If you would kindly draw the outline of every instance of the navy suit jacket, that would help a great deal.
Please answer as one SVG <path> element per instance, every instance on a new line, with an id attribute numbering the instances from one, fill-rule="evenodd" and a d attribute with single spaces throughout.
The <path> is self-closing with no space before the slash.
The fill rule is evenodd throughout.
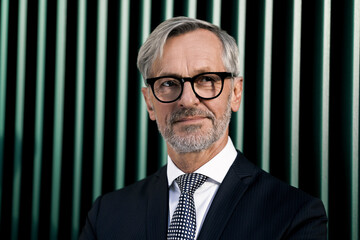
<path id="1" fill-rule="evenodd" d="M 250 162 L 239 152 L 237 157 L 219 188 L 207 214 L 198 237 L 199 240 L 222 239 L 265 239 L 269 240 L 278 239 L 327 239 L 327 217 L 321 201 L 273 177 Z M 115 239 L 166 239 L 168 223 L 168 188 L 166 167 L 163 167 L 155 174 L 141 181 L 117 191 L 103 195 L 96 200 L 88 214 L 85 225 L 80 237 L 81 240 L 90 239 L 106 240 Z"/>

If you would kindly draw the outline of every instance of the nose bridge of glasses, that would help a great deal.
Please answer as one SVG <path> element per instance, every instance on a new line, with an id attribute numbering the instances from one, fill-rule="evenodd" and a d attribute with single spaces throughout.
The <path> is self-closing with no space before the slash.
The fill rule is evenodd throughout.
<path id="1" fill-rule="evenodd" d="M 182 92 L 180 97 L 184 96 L 182 95 L 186 95 L 188 94 L 187 91 L 191 91 L 188 93 L 190 94 L 197 98 L 198 96 L 195 91 L 193 83 L 194 83 L 194 78 L 188 77 L 183 77 L 182 79 L 181 77 L 182 87 Z M 189 82 L 188 87 L 186 87 L 186 82 Z"/>
<path id="2" fill-rule="evenodd" d="M 197 94 L 195 90 L 194 82 L 196 78 L 194 77 L 185 77 L 181 78 L 181 79 L 183 91 L 185 90 L 185 83 L 188 82 L 191 87 L 190 89 L 191 89 L 196 96 L 197 96 Z"/>
<path id="3" fill-rule="evenodd" d="M 185 77 L 181 78 L 181 80 L 182 84 L 186 84 L 184 83 L 189 82 L 191 84 L 194 82 L 194 78 L 190 77 Z"/>

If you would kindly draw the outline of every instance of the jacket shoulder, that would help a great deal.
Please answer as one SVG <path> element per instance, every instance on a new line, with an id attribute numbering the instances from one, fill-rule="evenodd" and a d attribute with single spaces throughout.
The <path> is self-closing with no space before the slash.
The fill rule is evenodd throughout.
<path id="1" fill-rule="evenodd" d="M 142 180 L 120 189 L 103 195 L 97 198 L 89 212 L 80 239 L 146 239 L 146 222 L 150 199 L 154 198 L 159 191 L 163 194 L 167 194 L 167 186 L 166 169 L 164 166 L 156 173 Z M 143 226 L 141 227 L 134 228 L 134 226 Z"/>
<path id="2" fill-rule="evenodd" d="M 238 184 L 245 186 L 246 189 L 239 201 L 232 216 L 233 223 L 242 222 L 246 225 L 244 234 L 259 234 L 259 238 L 267 236 L 271 239 L 298 237 L 300 239 L 323 239 L 326 234 L 326 227 L 327 219 L 325 210 L 321 200 L 281 180 L 266 172 L 249 161 L 240 153 L 232 168 L 233 174 L 240 177 Z"/>
<path id="3" fill-rule="evenodd" d="M 109 202 L 107 203 L 115 202 L 120 205 L 123 202 L 129 203 L 127 202 L 141 201 L 146 200 L 149 195 L 153 193 L 154 188 L 158 187 L 161 184 L 167 184 L 166 171 L 166 166 L 160 168 L 157 172 L 141 180 L 131 184 L 122 188 L 109 193 L 104 194 L 101 198 L 102 198 L 101 202 Z"/>

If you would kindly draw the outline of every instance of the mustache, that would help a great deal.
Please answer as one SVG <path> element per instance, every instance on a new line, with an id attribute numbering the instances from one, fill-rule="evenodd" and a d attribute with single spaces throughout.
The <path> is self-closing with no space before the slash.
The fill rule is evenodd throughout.
<path id="1" fill-rule="evenodd" d="M 175 111 L 171 114 L 168 122 L 171 124 L 175 124 L 174 123 L 179 121 L 184 118 L 189 117 L 197 116 L 209 118 L 213 123 L 215 120 L 215 116 L 211 111 L 207 110 L 203 110 L 195 108 L 182 108 Z"/>

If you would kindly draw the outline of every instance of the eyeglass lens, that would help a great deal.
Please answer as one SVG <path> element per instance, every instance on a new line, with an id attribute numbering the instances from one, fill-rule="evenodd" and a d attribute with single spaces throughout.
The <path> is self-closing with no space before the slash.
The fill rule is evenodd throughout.
<path id="1" fill-rule="evenodd" d="M 196 93 L 196 94 L 202 98 L 212 98 L 218 95 L 221 91 L 223 82 L 220 76 L 216 74 L 204 74 L 197 76 L 194 80 L 193 85 L 193 89 Z M 183 86 L 180 79 L 175 78 L 171 77 L 165 77 L 157 80 L 154 84 L 154 92 L 157 98 L 158 98 L 162 101 L 172 101 L 178 98 L 182 92 Z"/>

